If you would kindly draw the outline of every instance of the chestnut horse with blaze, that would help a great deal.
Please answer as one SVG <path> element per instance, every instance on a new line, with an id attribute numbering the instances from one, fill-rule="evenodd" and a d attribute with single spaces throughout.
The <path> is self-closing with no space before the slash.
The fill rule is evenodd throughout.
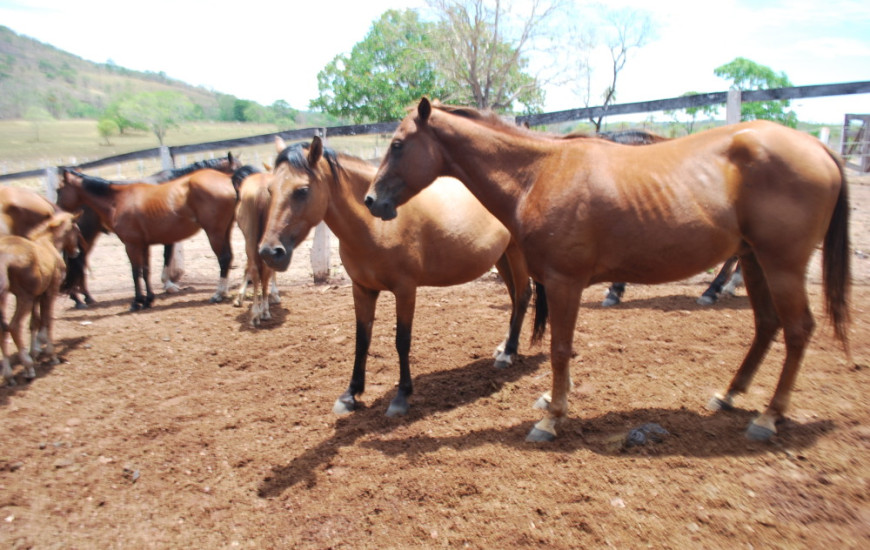
<path id="1" fill-rule="evenodd" d="M 510 231 L 523 250 L 533 279 L 545 286 L 551 324 L 552 391 L 547 414 L 528 434 L 528 441 L 552 441 L 568 408 L 569 364 L 582 291 L 592 283 L 616 281 L 652 284 L 685 279 L 737 254 L 756 323 L 752 345 L 724 394 L 713 397 L 711 409 L 731 409 L 735 395 L 745 392 L 779 329 L 783 329 L 786 353 L 780 378 L 767 409 L 748 426 L 749 438 L 769 439 L 786 410 L 801 362 L 815 325 L 806 290 L 806 269 L 817 244 L 821 241 L 824 299 L 835 333 L 848 352 L 848 292 L 850 281 L 848 188 L 842 164 L 835 154 L 810 135 L 767 121 L 754 121 L 717 128 L 677 139 L 635 148 L 598 139 L 560 139 L 508 125 L 493 114 L 467 108 L 435 104 L 424 98 L 399 125 L 365 200 L 372 213 L 386 220 L 397 217 L 397 209 L 441 175 L 457 177 Z"/>

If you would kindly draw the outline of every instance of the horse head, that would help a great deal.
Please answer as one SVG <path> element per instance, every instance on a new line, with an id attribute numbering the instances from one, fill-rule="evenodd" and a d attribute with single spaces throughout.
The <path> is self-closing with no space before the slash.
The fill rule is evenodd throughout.
<path id="1" fill-rule="evenodd" d="M 80 209 L 84 205 L 79 193 L 80 189 L 81 190 L 84 178 L 83 174 L 67 168 L 61 168 L 60 180 L 56 189 L 56 205 L 67 212 L 74 212 Z"/>
<path id="2" fill-rule="evenodd" d="M 393 136 L 389 148 L 365 197 L 365 203 L 372 214 L 385 220 L 394 219 L 397 214 L 397 208 L 434 181 L 438 176 L 446 175 L 444 158 L 438 145 L 433 130 L 430 125 L 430 118 L 433 108 L 429 100 L 424 96 L 414 110 L 413 108 L 400 124 Z"/>
<path id="3" fill-rule="evenodd" d="M 274 178 L 269 187 L 271 199 L 266 227 L 259 245 L 259 252 L 265 263 L 277 271 L 285 271 L 289 266 L 294 248 L 306 238 L 311 229 L 323 220 L 329 203 L 329 187 L 324 181 L 323 172 L 318 165 L 324 156 L 324 147 L 321 139 L 316 136 L 310 144 L 295 144 L 288 147 L 280 137 L 276 137 L 275 142 L 278 152 L 273 173 Z"/>

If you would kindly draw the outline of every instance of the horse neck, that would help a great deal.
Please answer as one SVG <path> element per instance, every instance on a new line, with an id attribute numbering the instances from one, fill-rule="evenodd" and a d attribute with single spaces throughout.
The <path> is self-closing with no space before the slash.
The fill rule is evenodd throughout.
<path id="1" fill-rule="evenodd" d="M 490 127 L 484 124 L 447 114 L 436 117 L 434 111 L 429 123 L 436 135 L 446 159 L 446 175 L 454 177 L 464 183 L 469 190 L 480 202 L 487 209 L 509 229 L 515 227 L 517 206 L 536 179 L 536 161 L 546 153 L 546 145 L 522 134 Z"/>
<path id="2" fill-rule="evenodd" d="M 51 226 L 52 219 L 50 218 L 33 229 L 28 235 L 28 239 L 44 249 L 53 251 L 59 255 L 63 247 L 63 236 L 57 233 L 60 228 L 52 229 Z"/>
<path id="3" fill-rule="evenodd" d="M 337 178 L 333 174 L 326 162 L 322 161 L 321 171 L 328 186 L 330 195 L 324 220 L 334 234 L 342 241 L 353 241 L 364 238 L 372 233 L 372 226 L 375 219 L 364 204 L 364 197 L 377 169 L 366 161 L 346 155 L 340 155 L 340 166 L 337 170 Z"/>
<path id="4" fill-rule="evenodd" d="M 100 220 L 104 226 L 114 231 L 114 227 L 112 223 L 113 215 L 116 205 L 118 190 L 113 187 L 108 187 L 105 195 L 98 195 L 89 191 L 84 186 L 80 186 L 77 191 L 80 204 L 85 205 L 91 208 Z M 119 189 L 124 189 L 123 185 Z"/>

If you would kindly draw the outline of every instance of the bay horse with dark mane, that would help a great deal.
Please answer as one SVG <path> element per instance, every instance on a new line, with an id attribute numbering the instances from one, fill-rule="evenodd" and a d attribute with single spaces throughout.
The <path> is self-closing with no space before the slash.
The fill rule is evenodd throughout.
<path id="1" fill-rule="evenodd" d="M 310 145 L 296 144 L 287 148 L 279 138 L 275 143 L 279 151 L 273 174 L 271 209 L 259 252 L 267 264 L 282 272 L 288 268 L 295 247 L 303 241 L 314 226 L 324 221 L 337 237 L 343 265 L 352 281 L 356 326 L 355 358 L 349 388 L 337 399 L 333 411 L 341 415 L 357 408 L 356 398 L 364 392 L 366 365 L 378 297 L 383 290 L 394 294 L 397 319 L 395 341 L 400 370 L 398 390 L 387 410 L 387 416 L 407 414 L 409 407 L 408 400 L 413 390 L 409 358 L 417 289 L 422 286 L 450 286 L 469 282 L 485 274 L 495 264 L 509 291 L 512 307 L 507 338 L 496 350 L 496 367 L 509 367 L 517 353 L 519 334 L 531 294 L 530 281 L 523 257 L 507 230 L 457 181 L 451 178 L 442 179 L 407 203 L 404 219 L 388 224 L 371 216 L 364 204 L 364 196 L 377 168 L 364 160 L 326 148 L 316 136 Z"/>
<path id="2" fill-rule="evenodd" d="M 118 183 L 83 174 L 70 169 L 63 169 L 61 182 L 57 188 L 58 204 L 67 211 L 76 211 L 85 204 L 97 213 L 103 225 L 116 234 L 124 245 L 131 264 L 135 293 L 130 311 L 151 307 L 154 297 L 149 278 L 149 246 L 155 244 L 171 244 L 189 238 L 203 228 L 218 260 L 220 271 L 218 287 L 210 301 L 220 303 L 227 295 L 228 288 L 227 277 L 232 258 L 231 233 L 234 221 L 235 195 L 229 175 L 214 169 L 209 168 L 197 170 L 158 185 L 147 183 Z"/>
<path id="3" fill-rule="evenodd" d="M 88 205 L 81 205 L 78 223 L 81 234 L 80 253 L 76 258 L 67 258 L 67 271 L 60 290 L 67 293 L 75 303 L 76 309 L 84 309 L 95 301 L 88 291 L 86 277 L 87 259 L 99 235 L 110 231 L 102 223 L 98 215 Z M 112 183 L 121 184 L 141 183 L 158 184 L 180 178 L 199 170 L 210 169 L 230 174 L 242 165 L 231 152 L 226 156 L 198 161 L 183 167 L 164 170 L 137 180 L 112 180 Z M 164 244 L 162 280 L 166 292 L 176 292 L 180 290 L 177 284 L 183 273 L 180 260 L 181 253 L 174 243 Z"/>
<path id="4" fill-rule="evenodd" d="M 509 125 L 490 112 L 431 103 L 426 97 L 401 121 L 365 200 L 373 214 L 386 220 L 396 218 L 398 208 L 441 176 L 455 176 L 500 220 L 521 246 L 533 278 L 545 288 L 551 324 L 552 391 L 547 414 L 529 433 L 528 441 L 551 441 L 568 410 L 569 364 L 582 290 L 596 282 L 619 281 L 653 284 L 684 279 L 737 254 L 756 322 L 752 344 L 725 393 L 712 398 L 711 409 L 731 409 L 735 396 L 745 392 L 779 329 L 783 329 L 786 353 L 780 378 L 768 408 L 748 426 L 749 438 L 769 439 L 784 416 L 802 359 L 815 326 L 806 291 L 806 269 L 817 245 L 821 241 L 824 301 L 836 335 L 848 352 L 850 261 L 848 225 L 849 211 L 848 188 L 842 163 L 837 156 L 813 136 L 767 121 L 754 121 L 717 128 L 685 137 L 641 147 L 626 146 L 599 139 L 558 139 Z"/>

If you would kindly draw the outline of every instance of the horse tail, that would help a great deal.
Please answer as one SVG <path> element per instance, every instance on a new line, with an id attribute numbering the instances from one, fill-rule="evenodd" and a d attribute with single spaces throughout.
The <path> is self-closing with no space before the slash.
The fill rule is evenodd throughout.
<path id="1" fill-rule="evenodd" d="M 839 194 L 824 240 L 822 254 L 822 274 L 825 299 L 825 311 L 832 321 L 836 337 L 844 346 L 847 352 L 849 351 L 847 330 L 850 319 L 848 304 L 851 275 L 851 261 L 849 235 L 849 208 L 848 186 L 842 161 L 832 152 L 828 150 L 831 157 L 838 166 L 841 177 Z"/>
<path id="2" fill-rule="evenodd" d="M 533 331 L 531 341 L 532 345 L 540 343 L 546 331 L 549 313 L 545 288 L 541 283 L 534 281 L 535 293 L 535 314 L 533 326 Z"/>

